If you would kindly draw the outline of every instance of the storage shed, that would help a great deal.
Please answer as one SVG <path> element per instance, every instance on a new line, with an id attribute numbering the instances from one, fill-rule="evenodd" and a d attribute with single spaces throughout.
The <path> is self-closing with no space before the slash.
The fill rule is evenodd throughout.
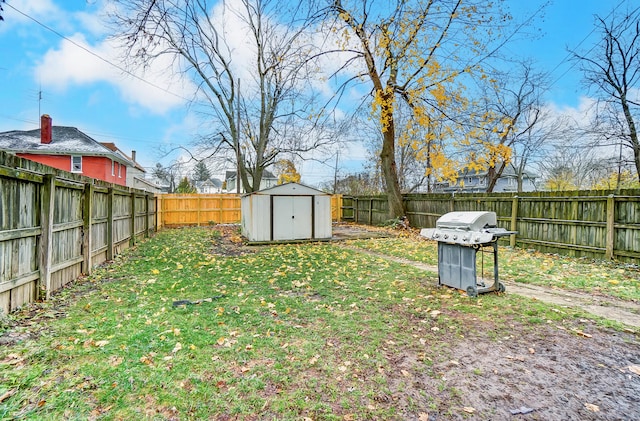
<path id="1" fill-rule="evenodd" d="M 244 195 L 241 197 L 242 235 L 252 242 L 328 239 L 332 237 L 331 204 L 331 195 L 307 186 L 297 183 L 288 183 Z"/>

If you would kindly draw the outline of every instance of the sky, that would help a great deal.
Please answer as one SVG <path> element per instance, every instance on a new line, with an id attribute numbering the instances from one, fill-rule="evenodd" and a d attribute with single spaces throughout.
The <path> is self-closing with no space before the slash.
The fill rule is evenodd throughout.
<path id="1" fill-rule="evenodd" d="M 179 145 L 189 148 L 201 129 L 199 118 L 186 103 L 190 86 L 173 81 L 166 71 L 150 70 L 136 78 L 124 74 L 117 53 L 108 39 L 109 31 L 100 18 L 106 3 L 101 0 L 5 0 L 0 25 L 0 131 L 37 129 L 40 114 L 50 114 L 55 125 L 76 127 L 100 142 L 113 142 L 126 153 L 136 149 L 138 163 L 149 169 L 159 162 L 167 166 L 180 152 L 166 153 Z M 513 37 L 507 51 L 519 56 L 525 54 L 533 60 L 537 70 L 549 72 L 552 85 L 545 95 L 549 104 L 561 112 L 578 113 L 590 94 L 581 82 L 581 74 L 575 63 L 570 60 L 568 49 L 589 49 L 597 40 L 593 16 L 607 17 L 613 9 L 621 4 L 640 6 L 640 0 L 508 0 L 514 21 L 523 22 L 534 16 L 524 34 Z M 314 186 L 333 179 L 334 169 L 330 164 L 306 163 L 299 167 L 303 183 Z M 352 145 L 340 151 L 338 169 L 341 175 L 361 170 L 366 154 L 362 147 Z"/>

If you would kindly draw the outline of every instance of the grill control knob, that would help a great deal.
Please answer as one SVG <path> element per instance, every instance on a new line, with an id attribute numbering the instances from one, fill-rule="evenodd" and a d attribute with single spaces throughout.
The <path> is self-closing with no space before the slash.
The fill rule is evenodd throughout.
<path id="1" fill-rule="evenodd" d="M 448 237 L 448 234 L 444 234 L 444 239 L 448 239 L 449 235 Z"/>
<path id="2" fill-rule="evenodd" d="M 433 236 L 433 238 L 439 238 L 440 236 L 440 234 L 436 233 L 434 233 Z"/>
<path id="3" fill-rule="evenodd" d="M 475 239 L 476 242 L 479 242 L 480 240 L 480 236 L 476 236 Z"/>
<path id="4" fill-rule="evenodd" d="M 453 240 L 457 240 L 458 236 L 457 235 L 453 235 L 453 238 L 452 236 Z"/>
<path id="5" fill-rule="evenodd" d="M 468 241 L 469 239 L 469 237 L 468 236 L 464 236 L 462 239 L 462 241 Z"/>

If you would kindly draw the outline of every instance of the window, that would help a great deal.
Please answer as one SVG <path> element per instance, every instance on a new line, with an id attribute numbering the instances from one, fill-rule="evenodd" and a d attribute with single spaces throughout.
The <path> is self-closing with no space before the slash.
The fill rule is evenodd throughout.
<path id="1" fill-rule="evenodd" d="M 118 177 L 121 178 L 122 178 L 122 164 L 118 164 Z"/>
<path id="2" fill-rule="evenodd" d="M 71 157 L 71 172 L 77 173 L 81 173 L 82 171 L 82 156 L 77 156 L 77 155 Z"/>
<path id="3" fill-rule="evenodd" d="M 487 181 L 485 177 L 481 177 L 479 180 L 479 184 L 480 186 L 484 186 L 486 185 L 486 181 Z"/>
<path id="4" fill-rule="evenodd" d="M 115 161 L 112 160 L 112 165 L 111 172 L 112 176 L 115 176 Z"/>

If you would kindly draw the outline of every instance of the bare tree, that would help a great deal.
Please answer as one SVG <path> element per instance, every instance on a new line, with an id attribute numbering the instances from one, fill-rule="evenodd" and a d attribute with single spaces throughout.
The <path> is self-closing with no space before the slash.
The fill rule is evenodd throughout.
<path id="1" fill-rule="evenodd" d="M 540 165 L 544 165 L 547 158 L 551 156 L 555 150 L 556 140 L 561 139 L 565 139 L 567 129 L 570 125 L 565 117 L 553 115 L 548 108 L 543 107 L 530 110 L 521 119 L 524 127 L 530 127 L 530 129 L 520 134 L 513 143 L 512 148 L 512 154 L 509 165 L 513 170 L 517 178 L 517 191 L 522 192 L 525 173 L 535 167 L 541 168 Z"/>
<path id="2" fill-rule="evenodd" d="M 467 169 L 487 171 L 487 192 L 493 192 L 497 182 L 515 155 L 519 153 L 519 168 L 521 175 L 526 164 L 523 154 L 527 154 L 529 142 L 539 142 L 543 139 L 532 136 L 532 132 L 539 123 L 542 110 L 541 95 L 543 88 L 543 75 L 534 72 L 530 64 L 525 62 L 520 62 L 520 71 L 512 71 L 508 73 L 494 73 L 492 82 L 484 85 L 483 94 L 476 114 L 478 121 L 477 126 L 483 129 L 476 131 L 479 135 L 475 142 L 468 143 L 468 151 L 465 158 Z M 488 120 L 499 122 L 499 124 L 489 126 L 483 125 L 481 120 Z"/>
<path id="3" fill-rule="evenodd" d="M 302 154 L 335 140 L 317 130 L 319 117 L 300 123 L 309 114 L 312 101 L 307 99 L 309 76 L 313 69 L 308 60 L 315 49 L 306 36 L 309 16 L 302 5 L 274 0 L 241 0 L 237 2 L 210 2 L 206 0 L 114 0 L 118 6 L 112 18 L 119 28 L 117 35 L 126 46 L 132 65 L 149 66 L 161 57 L 167 56 L 198 89 L 193 99 L 204 105 L 211 128 L 211 135 L 201 137 L 200 144 L 207 146 L 209 155 L 225 156 L 235 163 L 238 175 L 246 191 L 256 191 L 259 187 L 264 169 L 275 162 L 281 154 Z"/>
<path id="4" fill-rule="evenodd" d="M 637 176 L 640 181 L 640 141 L 638 137 L 637 125 L 640 114 L 640 101 L 638 93 L 640 86 L 640 8 L 621 11 L 614 10 L 607 18 L 596 17 L 596 24 L 601 36 L 600 42 L 586 53 L 582 54 L 574 51 L 573 55 L 581 64 L 585 82 L 590 86 L 595 88 L 600 103 L 593 122 L 593 131 L 601 136 L 599 146 L 626 148 L 631 151 Z M 624 154 L 620 152 L 619 168 L 623 167 L 622 158 Z"/>

